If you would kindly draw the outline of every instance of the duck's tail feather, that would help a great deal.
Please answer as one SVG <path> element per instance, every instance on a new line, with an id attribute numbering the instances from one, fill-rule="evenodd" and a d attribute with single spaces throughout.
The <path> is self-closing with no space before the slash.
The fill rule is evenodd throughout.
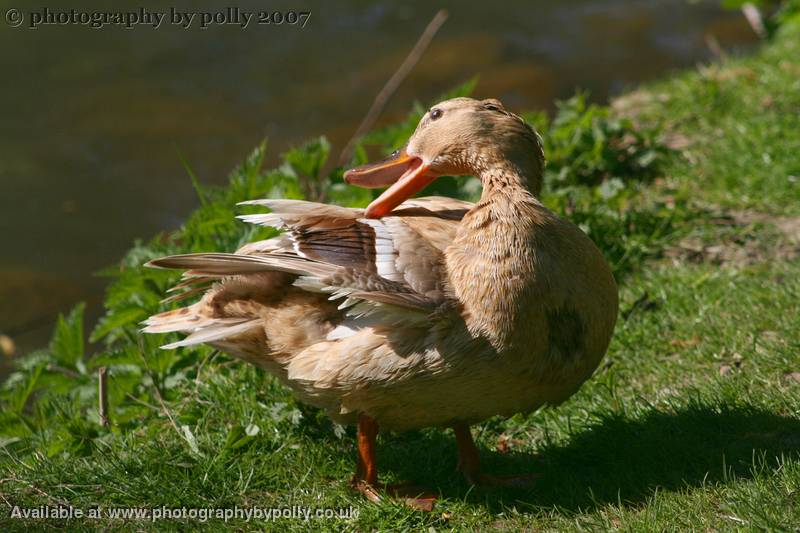
<path id="1" fill-rule="evenodd" d="M 203 315 L 203 308 L 200 302 L 188 307 L 166 311 L 152 316 L 141 323 L 145 326 L 142 331 L 146 333 L 158 333 L 181 332 L 193 331 L 216 325 L 224 325 L 237 324 L 242 322 L 243 318 L 218 318 Z"/>
<path id="2" fill-rule="evenodd" d="M 162 346 L 165 349 L 172 349 L 183 346 L 187 346 L 220 340 L 240 334 L 252 329 L 260 327 L 260 319 L 251 317 L 228 317 L 228 318 L 208 316 L 205 312 L 208 308 L 202 301 L 188 307 L 167 311 L 150 317 L 142 323 L 145 327 L 141 330 L 145 333 L 154 333 L 186 332 L 190 333 L 187 337 L 179 341 Z"/>
<path id="3" fill-rule="evenodd" d="M 164 345 L 160 348 L 165 349 L 174 349 L 180 347 L 213 342 L 222 340 L 239 335 L 251 330 L 261 327 L 261 319 L 255 319 L 247 320 L 233 324 L 219 324 L 219 318 L 216 324 L 211 326 L 196 330 L 188 336 L 179 341 Z"/>
<path id="4" fill-rule="evenodd" d="M 323 275 L 330 274 L 336 268 L 330 265 L 300 257 L 285 255 L 272 255 L 268 254 L 258 255 L 245 255 L 230 253 L 194 253 L 169 256 L 151 260 L 145 266 L 149 267 L 187 270 L 190 275 L 197 276 L 225 276 L 249 274 L 261 272 L 281 272 L 297 275 Z"/>

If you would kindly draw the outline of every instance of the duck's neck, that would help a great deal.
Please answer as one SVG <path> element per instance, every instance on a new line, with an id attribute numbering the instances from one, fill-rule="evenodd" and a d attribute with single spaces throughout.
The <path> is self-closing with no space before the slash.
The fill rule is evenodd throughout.
<path id="1" fill-rule="evenodd" d="M 477 167 L 479 177 L 482 183 L 482 190 L 481 203 L 499 195 L 526 195 L 538 197 L 541 190 L 541 182 L 542 166 L 539 161 L 526 157 L 520 164 L 510 159 L 482 164 Z"/>
<path id="2" fill-rule="evenodd" d="M 539 188 L 540 169 L 529 169 L 534 175 L 526 175 L 524 170 L 509 161 L 485 167 L 479 174 L 483 184 L 483 192 L 480 201 L 465 215 L 456 238 L 447 252 L 447 263 L 451 286 L 455 296 L 462 304 L 467 325 L 472 334 L 484 336 L 499 350 L 509 347 L 525 289 L 534 275 L 535 258 L 532 247 L 532 235 L 537 216 L 541 216 L 541 205 L 536 198 Z"/>

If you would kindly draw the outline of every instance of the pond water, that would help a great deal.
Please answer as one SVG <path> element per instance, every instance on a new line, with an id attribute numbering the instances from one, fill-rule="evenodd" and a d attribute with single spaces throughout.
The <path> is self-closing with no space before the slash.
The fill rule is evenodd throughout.
<path id="1" fill-rule="evenodd" d="M 337 153 L 354 132 L 380 88 L 396 69 L 436 10 L 426 1 L 403 2 L 343 0 L 323 2 L 258 2 L 235 0 L 241 10 L 311 11 L 307 25 L 256 25 L 181 29 L 177 26 L 93 29 L 80 25 L 9 26 L 0 22 L 0 63 L 5 81 L 0 86 L 0 236 L 0 332 L 12 336 L 21 352 L 37 347 L 47 341 L 54 317 L 80 299 L 89 302 L 90 319 L 98 314 L 105 281 L 93 272 L 115 263 L 133 241 L 179 225 L 198 202 L 176 152 L 180 151 L 204 183 L 224 184 L 228 171 L 265 137 L 270 138 L 270 164 L 286 147 L 325 132 Z M 704 36 L 713 34 L 726 50 L 747 50 L 756 40 L 740 13 L 721 10 L 717 2 L 599 0 L 560 2 L 451 2 L 449 18 L 422 59 L 391 100 L 379 123 L 402 117 L 415 98 L 425 102 L 478 73 L 477 97 L 500 97 L 510 109 L 552 109 L 554 99 L 569 97 L 577 87 L 588 89 L 599 102 L 635 85 L 711 58 Z M 90 2 L 73 0 L 67 9 L 91 11 Z M 213 2 L 198 2 L 192 11 L 219 11 Z M 30 19 L 33 10 L 21 9 Z"/>

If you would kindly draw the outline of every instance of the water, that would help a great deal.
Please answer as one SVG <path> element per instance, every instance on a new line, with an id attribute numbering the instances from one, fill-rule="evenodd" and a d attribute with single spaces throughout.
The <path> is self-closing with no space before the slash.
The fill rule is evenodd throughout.
<path id="1" fill-rule="evenodd" d="M 264 137 L 270 138 L 270 163 L 286 147 L 325 132 L 337 152 L 350 137 L 378 91 L 401 62 L 436 10 L 426 2 L 369 2 L 346 0 L 314 3 L 237 1 L 230 4 L 252 12 L 260 9 L 312 11 L 306 27 L 286 26 L 216 27 L 184 30 L 175 26 L 91 29 L 81 26 L 8 27 L 0 20 L 0 64 L 5 80 L 0 86 L 0 236 L 0 333 L 10 334 L 23 352 L 47 341 L 54 316 L 82 298 L 89 303 L 90 317 L 98 314 L 105 280 L 91 274 L 116 262 L 134 240 L 176 227 L 198 203 L 177 155 L 176 146 L 204 183 L 224 184 L 228 171 Z M 554 99 L 568 97 L 577 87 L 589 89 L 599 102 L 639 83 L 711 58 L 703 36 L 713 33 L 726 49 L 751 47 L 755 39 L 740 13 L 722 11 L 715 2 L 605 0 L 561 2 L 451 3 L 449 19 L 418 66 L 400 88 L 381 117 L 382 124 L 402 116 L 415 98 L 425 101 L 479 73 L 478 97 L 500 97 L 510 109 L 552 108 Z M 68 8 L 91 10 L 89 2 L 73 0 Z M 209 1 L 192 10 L 217 11 Z M 149 9 L 168 10 L 169 4 Z"/>

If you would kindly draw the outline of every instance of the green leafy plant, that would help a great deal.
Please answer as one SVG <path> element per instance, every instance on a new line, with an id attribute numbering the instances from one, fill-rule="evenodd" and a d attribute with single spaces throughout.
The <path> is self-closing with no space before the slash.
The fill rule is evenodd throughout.
<path id="1" fill-rule="evenodd" d="M 588 103 L 588 93 L 580 92 L 571 98 L 557 103 L 557 113 L 551 121 L 542 113 L 528 113 L 523 116 L 543 134 L 543 141 L 547 162 L 545 180 L 547 187 L 553 190 L 572 185 L 596 186 L 609 179 L 616 178 L 625 182 L 645 180 L 656 176 L 658 162 L 667 150 L 657 140 L 657 132 L 649 129 L 635 128 L 630 120 L 613 116 L 609 108 Z"/>

